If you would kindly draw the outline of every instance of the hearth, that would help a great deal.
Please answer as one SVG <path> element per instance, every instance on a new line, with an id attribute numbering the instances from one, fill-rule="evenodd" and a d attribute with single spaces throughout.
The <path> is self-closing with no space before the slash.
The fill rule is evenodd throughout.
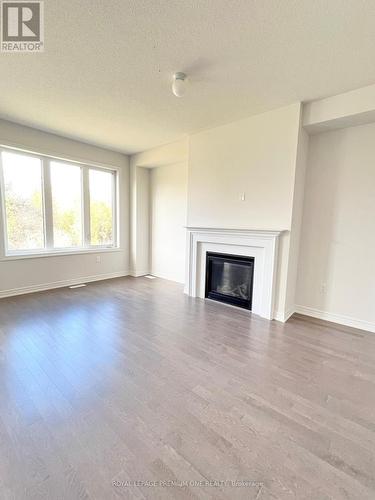
<path id="1" fill-rule="evenodd" d="M 232 305 L 251 310 L 252 304 L 254 264 L 254 258 L 250 257 L 226 254 L 206 252 L 206 282 L 205 297 Z"/>

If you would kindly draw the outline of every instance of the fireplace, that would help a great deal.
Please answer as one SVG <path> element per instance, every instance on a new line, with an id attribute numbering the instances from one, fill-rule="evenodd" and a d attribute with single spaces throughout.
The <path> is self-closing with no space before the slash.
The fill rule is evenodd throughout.
<path id="1" fill-rule="evenodd" d="M 251 309 L 252 313 L 270 320 L 275 319 L 278 313 L 274 310 L 274 304 L 278 256 L 278 243 L 282 231 L 270 230 L 258 230 L 192 227 L 187 227 L 186 255 L 187 259 L 185 289 L 185 293 L 192 297 L 206 298 L 206 252 L 222 253 L 226 259 L 229 255 L 254 257 Z"/>
<path id="2" fill-rule="evenodd" d="M 253 280 L 254 268 L 254 258 L 250 257 L 226 254 L 206 252 L 206 280 L 205 297 L 232 305 L 251 310 L 252 306 Z"/>

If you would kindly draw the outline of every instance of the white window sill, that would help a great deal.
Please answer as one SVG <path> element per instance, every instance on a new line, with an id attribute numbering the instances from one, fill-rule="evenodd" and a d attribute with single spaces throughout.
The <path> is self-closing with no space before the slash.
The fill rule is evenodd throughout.
<path id="1" fill-rule="evenodd" d="M 118 252 L 122 252 L 123 249 L 116 247 L 97 247 L 93 248 L 86 248 L 74 250 L 70 249 L 66 249 L 50 251 L 35 251 L 31 253 L 20 253 L 8 254 L 0 258 L 0 261 L 20 260 L 27 259 L 43 258 L 48 257 L 70 256 L 74 255 L 93 254 L 105 253 Z"/>

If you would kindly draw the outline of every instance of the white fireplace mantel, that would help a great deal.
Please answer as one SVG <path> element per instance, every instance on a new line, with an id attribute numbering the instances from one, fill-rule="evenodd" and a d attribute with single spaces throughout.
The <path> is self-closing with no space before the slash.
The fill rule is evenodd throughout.
<path id="1" fill-rule="evenodd" d="M 205 298 L 205 280 L 206 252 L 213 252 L 254 257 L 254 271 L 252 312 L 268 319 L 274 319 L 274 302 L 277 261 L 278 239 L 283 230 L 258 230 L 190 227 L 186 227 L 187 233 L 187 248 L 185 293 L 193 297 Z"/>

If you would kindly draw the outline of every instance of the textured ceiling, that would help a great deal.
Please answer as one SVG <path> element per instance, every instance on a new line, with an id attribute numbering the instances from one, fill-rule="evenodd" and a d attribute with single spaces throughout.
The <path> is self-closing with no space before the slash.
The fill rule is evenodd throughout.
<path id="1" fill-rule="evenodd" d="M 187 133 L 224 123 L 300 100 L 310 100 L 375 83 L 375 0 L 196 0 L 45 0 L 45 52 L 37 54 L 0 54 L 0 117 L 125 152 L 135 152 L 175 140 Z M 171 75 L 178 70 L 187 72 L 190 77 L 189 91 L 182 100 L 174 97 L 170 89 Z"/>

